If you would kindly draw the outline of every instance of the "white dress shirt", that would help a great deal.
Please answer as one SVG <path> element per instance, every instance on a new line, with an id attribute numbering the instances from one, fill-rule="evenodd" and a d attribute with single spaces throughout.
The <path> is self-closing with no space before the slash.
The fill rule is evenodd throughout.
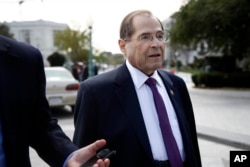
<path id="1" fill-rule="evenodd" d="M 134 67 L 126 59 L 126 64 L 131 75 L 135 88 L 137 94 L 141 109 L 145 124 L 153 156 L 154 160 L 167 160 L 168 158 L 167 153 L 165 149 L 164 142 L 162 136 L 158 118 L 151 90 L 149 86 L 144 83 L 149 77 Z M 185 158 L 183 144 L 178 122 L 175 112 L 163 82 L 157 72 L 156 70 L 151 77 L 157 80 L 157 88 L 162 97 L 164 101 L 168 116 L 170 121 L 171 127 L 179 149 L 181 156 L 184 161 Z"/>

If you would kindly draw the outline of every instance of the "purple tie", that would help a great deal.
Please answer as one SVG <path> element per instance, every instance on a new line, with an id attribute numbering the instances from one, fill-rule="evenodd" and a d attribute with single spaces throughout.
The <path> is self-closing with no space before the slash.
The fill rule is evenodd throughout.
<path id="1" fill-rule="evenodd" d="M 150 87 L 153 94 L 155 104 L 157 112 L 161 130 L 165 146 L 168 156 L 171 166 L 172 167 L 183 167 L 183 163 L 179 152 L 178 147 L 172 132 L 171 127 L 165 106 L 165 105 L 162 98 L 157 89 L 156 84 L 156 80 L 152 78 L 148 78 L 146 82 L 145 83 Z"/>

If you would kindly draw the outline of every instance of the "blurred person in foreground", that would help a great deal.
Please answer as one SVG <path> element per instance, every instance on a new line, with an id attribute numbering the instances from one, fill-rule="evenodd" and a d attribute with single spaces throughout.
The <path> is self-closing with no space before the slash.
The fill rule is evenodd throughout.
<path id="1" fill-rule="evenodd" d="M 52 118 L 47 100 L 45 94 L 45 88 L 46 82 L 44 70 L 44 66 L 42 56 L 39 50 L 31 46 L 0 35 L 0 118 L 0 167 L 30 167 L 31 165 L 29 154 L 29 146 L 31 146 L 45 162 L 54 167 L 78 167 L 96 154 L 96 152 L 106 144 L 105 140 L 98 140 L 91 144 L 83 148 L 78 149 L 65 134 L 58 124 L 56 119 Z M 110 162 L 108 158 L 104 160 L 98 160 L 94 166 L 97 167 L 108 167 Z"/>
<path id="2" fill-rule="evenodd" d="M 116 155 L 112 160 L 111 167 L 201 167 L 201 162 L 197 138 L 196 128 L 193 110 L 189 94 L 185 83 L 181 78 L 161 69 L 163 64 L 165 43 L 166 36 L 162 23 L 149 10 L 138 10 L 130 13 L 124 18 L 121 24 L 120 31 L 119 47 L 125 56 L 125 63 L 113 70 L 88 79 L 82 83 L 78 93 L 74 120 L 75 126 L 75 131 L 73 141 L 79 147 L 85 146 L 99 138 L 105 138 L 107 142 L 106 148 L 118 151 Z M 146 83 L 149 80 L 153 80 L 163 99 L 162 103 L 169 118 L 157 116 L 158 108 L 155 107 L 158 101 L 154 99 L 151 89 Z M 161 122 L 170 122 L 171 128 L 168 124 L 168 131 L 172 132 L 172 141 L 175 141 L 175 149 L 170 149 L 167 141 L 170 140 L 170 136 L 162 137 L 165 132 L 159 125 L 160 118 L 163 118 Z M 175 154 L 173 155 L 173 150 L 175 150 Z M 175 158 L 179 160 L 174 161 Z"/>

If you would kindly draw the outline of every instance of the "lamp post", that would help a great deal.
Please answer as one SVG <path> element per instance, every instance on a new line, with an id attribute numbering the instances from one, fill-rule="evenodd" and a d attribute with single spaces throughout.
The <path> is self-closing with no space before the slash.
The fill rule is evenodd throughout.
<path id="1" fill-rule="evenodd" d="M 22 0 L 21 0 L 17 3 L 19 3 L 19 8 L 20 6 L 19 11 L 20 17 L 20 21 L 22 21 L 22 4 L 26 1 Z"/>
<path id="2" fill-rule="evenodd" d="M 89 50 L 88 65 L 88 78 L 92 77 L 93 75 L 94 77 L 93 61 L 92 46 L 92 26 L 93 22 L 92 19 L 89 19 L 88 21 L 89 37 Z"/>

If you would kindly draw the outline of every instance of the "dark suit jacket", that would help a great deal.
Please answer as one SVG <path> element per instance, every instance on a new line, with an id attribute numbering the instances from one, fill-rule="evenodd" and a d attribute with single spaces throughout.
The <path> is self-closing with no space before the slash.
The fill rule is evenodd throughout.
<path id="1" fill-rule="evenodd" d="M 33 147 L 44 160 L 52 166 L 61 167 L 65 159 L 72 151 L 76 150 L 76 146 L 71 143 L 69 138 L 64 134 L 58 125 L 56 119 L 52 119 L 51 115 L 45 94 L 45 79 L 42 55 L 38 50 L 24 43 L 17 43 L 16 41 L 0 36 L 0 123 L 2 124 L 3 144 L 8 167 L 30 167 L 29 152 L 29 146 Z"/>
<path id="2" fill-rule="evenodd" d="M 73 140 L 74 143 L 79 146 L 85 146 L 100 138 L 104 138 L 108 141 L 106 147 L 116 150 L 117 154 L 111 161 L 111 167 L 148 167 L 152 166 L 153 158 L 143 118 L 133 82 L 125 63 L 123 65 L 112 71 L 101 74 L 82 82 L 77 98 L 75 114 L 75 134 Z M 160 70 L 159 73 L 163 81 L 172 102 L 178 118 L 181 131 L 183 138 L 184 146 L 186 154 L 186 167 L 201 167 L 201 162 L 198 145 L 195 122 L 190 98 L 184 81 L 180 78 L 165 71 Z M 170 94 L 170 90 L 174 91 L 174 95 Z"/>

